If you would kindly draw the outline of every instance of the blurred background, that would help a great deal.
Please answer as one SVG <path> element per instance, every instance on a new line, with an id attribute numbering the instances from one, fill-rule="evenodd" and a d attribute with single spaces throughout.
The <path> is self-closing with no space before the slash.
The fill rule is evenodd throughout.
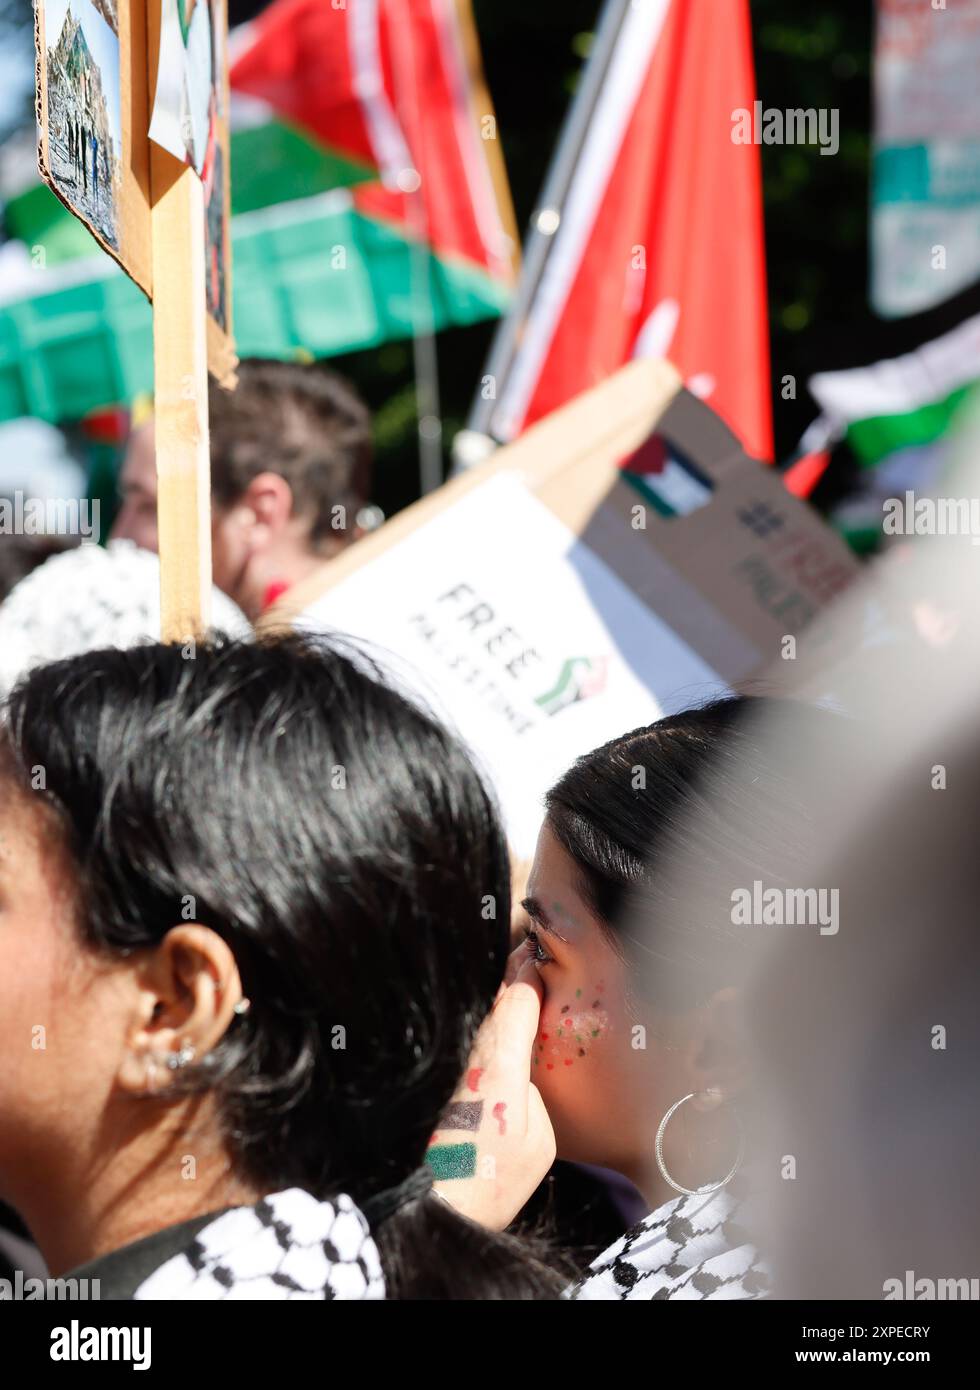
<path id="1" fill-rule="evenodd" d="M 869 221 L 872 132 L 872 61 L 875 15 L 872 0 L 799 0 L 790 7 L 778 0 L 750 0 L 758 98 L 766 108 L 838 108 L 841 146 L 835 158 L 823 158 L 814 146 L 762 145 L 775 460 L 787 462 L 820 410 L 805 386 L 812 373 L 855 367 L 902 354 L 944 333 L 980 308 L 980 289 L 973 285 L 924 313 L 883 320 L 869 306 Z M 473 10 L 520 233 L 528 227 L 565 117 L 594 42 L 600 0 L 474 0 Z M 5 206 L 0 256 L 0 419 L 22 413 L 4 370 L 23 349 L 10 326 L 12 243 L 31 244 L 32 229 L 46 226 L 47 265 L 79 255 L 89 234 L 67 216 L 35 176 L 33 15 L 29 0 L 0 0 L 0 196 Z M 331 363 L 354 381 L 373 411 L 376 456 L 375 499 L 388 514 L 408 504 L 419 492 L 417 417 L 412 342 L 390 330 L 352 351 L 339 341 Z M 443 464 L 448 471 L 453 438 L 465 422 L 496 325 L 492 296 L 476 294 L 436 336 Z M 846 440 L 834 447 L 833 462 L 812 489 L 812 501 L 828 512 L 855 487 L 859 463 Z M 110 461 L 119 430 L 111 414 L 80 434 L 68 399 L 58 411 L 75 450 L 104 451 Z M 150 385 L 148 310 L 135 331 L 142 346 L 128 361 L 128 384 Z M 256 0 L 228 0 L 231 29 L 253 20 L 265 7 Z M 235 306 L 240 353 L 254 352 L 240 306 Z M 864 549 L 875 542 L 857 528 L 853 540 Z M 241 185 L 233 146 L 232 190 Z M 782 384 L 789 375 L 797 383 L 790 397 Z"/>

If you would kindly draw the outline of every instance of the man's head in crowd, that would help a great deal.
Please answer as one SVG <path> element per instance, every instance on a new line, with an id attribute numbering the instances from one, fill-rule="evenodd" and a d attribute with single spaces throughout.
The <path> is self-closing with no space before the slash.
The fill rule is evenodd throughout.
<path id="1" fill-rule="evenodd" d="M 370 468 L 370 417 L 367 408 L 343 378 L 321 366 L 247 358 L 239 364 L 237 389 L 229 393 L 212 382 L 209 394 L 213 567 L 214 581 L 253 619 L 280 593 L 301 580 L 358 536 L 357 515 L 368 499 Z M 145 548 L 157 550 L 156 503 L 157 484 L 152 419 L 133 432 L 120 479 L 122 505 L 111 534 L 133 540 Z"/>

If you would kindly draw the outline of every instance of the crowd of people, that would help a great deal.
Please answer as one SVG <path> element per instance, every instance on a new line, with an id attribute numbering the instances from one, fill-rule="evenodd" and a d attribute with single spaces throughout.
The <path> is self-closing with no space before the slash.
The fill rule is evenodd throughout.
<path id="1" fill-rule="evenodd" d="M 585 749 L 548 792 L 533 864 L 514 865 L 493 791 L 456 734 L 388 678 L 356 642 L 323 633 L 254 634 L 251 627 L 280 597 L 358 538 L 371 494 L 369 413 L 343 381 L 319 368 L 245 361 L 237 393 L 212 392 L 213 553 L 220 631 L 188 653 L 155 640 L 155 479 L 151 424 L 133 434 L 120 478 L 121 504 L 109 546 L 49 555 L 9 537 L 11 587 L 0 606 L 0 1049 L 0 1258 L 62 1277 L 99 1279 L 103 1299 L 758 1299 L 802 1285 L 821 1298 L 835 1294 L 833 1262 L 807 1261 L 835 1221 L 826 1204 L 800 1205 L 794 1241 L 772 1226 L 773 1192 L 824 1168 L 813 1125 L 798 1151 L 786 1147 L 803 1100 L 833 1126 L 835 1098 L 859 1069 L 867 1094 L 907 1081 L 909 1106 L 930 1095 L 932 1134 L 939 1135 L 949 1086 L 896 1059 L 902 1048 L 840 1053 L 815 1073 L 814 1055 L 832 1056 L 843 961 L 858 959 L 849 986 L 874 978 L 875 956 L 843 957 L 828 937 L 798 932 L 772 964 L 772 926 L 734 920 L 731 890 L 754 884 L 805 885 L 836 861 L 824 853 L 829 822 L 842 823 L 849 786 L 874 783 L 868 713 L 752 694 L 723 698 Z M 876 1112 L 860 1109 L 832 1139 L 853 1165 L 840 1185 L 862 1191 Z M 887 1226 L 908 1199 L 918 1149 L 894 1136 Z M 914 1255 L 891 1240 L 865 1266 L 854 1297 L 879 1297 L 892 1260 Z M 873 896 L 846 924 L 844 952 L 878 938 Z M 935 999 L 966 963 L 937 933 Z M 933 1201 L 928 1231 L 953 1229 L 957 1184 Z M 895 1001 L 866 992 L 867 1028 Z M 960 1078 L 976 1027 L 959 1019 Z M 809 1003 L 804 1031 L 786 1017 Z"/>

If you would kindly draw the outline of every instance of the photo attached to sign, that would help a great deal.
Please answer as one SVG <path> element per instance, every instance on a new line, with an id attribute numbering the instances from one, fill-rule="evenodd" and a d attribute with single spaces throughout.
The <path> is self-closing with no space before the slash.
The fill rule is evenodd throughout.
<path id="1" fill-rule="evenodd" d="M 159 59 L 149 130 L 149 139 L 195 171 L 203 183 L 205 214 L 205 290 L 208 315 L 225 336 L 229 353 L 231 332 L 229 296 L 230 252 L 228 237 L 228 135 L 226 101 L 226 0 L 162 0 Z M 209 337 L 209 366 L 220 380 L 226 373 L 212 355 Z"/>
<path id="2" fill-rule="evenodd" d="M 223 330 L 227 330 L 226 287 L 226 261 L 225 238 L 226 227 L 225 206 L 224 153 L 220 145 L 216 145 L 205 182 L 206 218 L 205 240 L 206 260 L 206 300 L 208 312 Z"/>
<path id="3" fill-rule="evenodd" d="M 119 25 L 115 0 L 44 0 L 45 67 L 47 90 L 49 174 L 57 190 L 111 248 L 120 251 L 120 189 L 122 154 Z"/>
<path id="4" fill-rule="evenodd" d="M 159 67 L 149 133 L 151 139 L 204 177 L 208 155 L 214 140 L 214 122 L 218 107 L 213 60 L 215 47 L 210 0 L 162 0 Z"/>

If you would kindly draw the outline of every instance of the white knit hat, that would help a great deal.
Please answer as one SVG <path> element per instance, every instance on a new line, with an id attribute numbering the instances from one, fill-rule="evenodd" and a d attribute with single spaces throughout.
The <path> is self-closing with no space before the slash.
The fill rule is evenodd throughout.
<path id="1" fill-rule="evenodd" d="M 20 582 L 0 607 L 0 696 L 6 694 L 21 676 L 34 666 L 102 647 L 121 648 L 160 639 L 160 557 L 126 540 L 115 540 L 105 548 L 86 543 L 49 559 Z M 249 621 L 229 597 L 215 588 L 212 595 L 212 630 L 241 638 L 253 635 Z"/>

